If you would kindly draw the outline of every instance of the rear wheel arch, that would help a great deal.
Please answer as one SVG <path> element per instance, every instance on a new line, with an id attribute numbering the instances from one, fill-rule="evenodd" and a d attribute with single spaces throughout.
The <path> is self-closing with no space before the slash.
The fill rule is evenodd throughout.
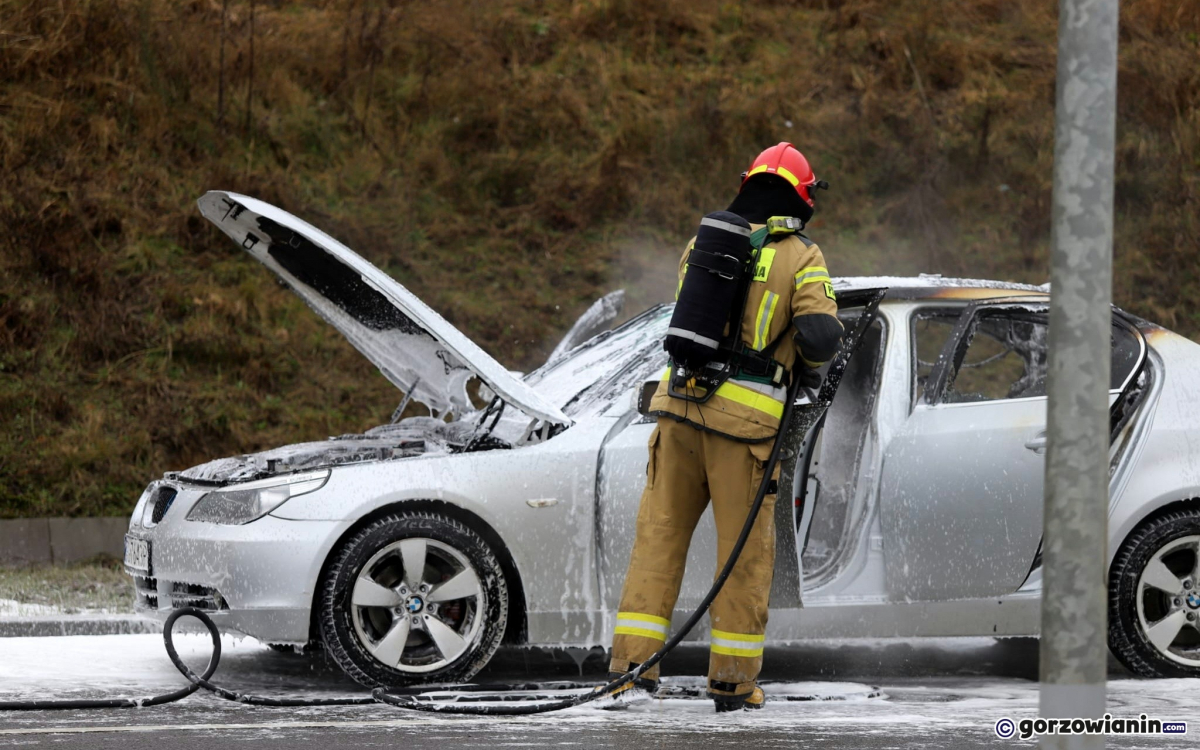
<path id="1" fill-rule="evenodd" d="M 1112 551 L 1112 559 L 1109 564 L 1107 573 L 1110 579 L 1120 551 L 1131 539 L 1146 527 L 1164 516 L 1187 510 L 1200 511 L 1200 496 L 1188 497 L 1168 502 L 1150 511 L 1136 521 Z"/>
<path id="2" fill-rule="evenodd" d="M 485 540 L 491 547 L 500 563 L 509 592 L 509 617 L 502 644 L 507 645 L 523 644 L 527 642 L 527 603 L 521 578 L 511 553 L 501 537 L 486 521 L 476 514 L 460 506 L 440 500 L 407 500 L 381 506 L 364 515 L 344 531 L 330 548 L 314 584 L 313 601 L 310 610 L 310 641 L 320 641 L 319 607 L 317 599 L 320 595 L 320 582 L 325 579 L 330 565 L 342 545 L 362 528 L 391 513 L 409 511 L 423 511 L 441 514 L 465 525 Z"/>

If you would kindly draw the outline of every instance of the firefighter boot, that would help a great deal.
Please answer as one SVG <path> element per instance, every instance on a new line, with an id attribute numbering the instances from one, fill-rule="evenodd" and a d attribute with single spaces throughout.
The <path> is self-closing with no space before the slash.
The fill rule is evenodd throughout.
<path id="1" fill-rule="evenodd" d="M 610 698 L 615 699 L 610 703 L 603 706 L 603 710 L 623 710 L 631 704 L 652 698 L 657 690 L 657 681 L 642 677 L 627 683 L 609 694 Z M 624 672 L 610 671 L 607 676 L 608 682 L 612 682 L 622 676 Z"/>
<path id="2" fill-rule="evenodd" d="M 750 693 L 736 696 L 708 693 L 714 700 L 716 712 L 721 713 L 742 710 L 755 710 L 763 708 L 765 701 L 765 695 L 761 688 L 756 686 Z"/>

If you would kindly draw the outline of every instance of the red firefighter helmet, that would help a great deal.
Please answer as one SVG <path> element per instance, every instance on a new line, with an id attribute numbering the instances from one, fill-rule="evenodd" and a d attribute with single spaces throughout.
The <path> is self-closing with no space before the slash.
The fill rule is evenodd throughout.
<path id="1" fill-rule="evenodd" d="M 765 173 L 778 175 L 790 183 L 802 200 L 810 207 L 814 207 L 813 187 L 818 187 L 816 178 L 808 161 L 801 152 L 790 143 L 781 142 L 760 153 L 747 171 L 743 174 L 742 187 L 755 175 Z"/>

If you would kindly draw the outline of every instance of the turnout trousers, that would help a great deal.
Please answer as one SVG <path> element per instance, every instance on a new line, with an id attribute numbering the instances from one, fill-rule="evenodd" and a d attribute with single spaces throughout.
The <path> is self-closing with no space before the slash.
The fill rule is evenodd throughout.
<path id="1" fill-rule="evenodd" d="M 725 563 L 740 533 L 761 481 L 773 442 L 751 444 L 739 442 L 666 417 L 660 418 L 650 440 L 646 483 L 637 518 L 636 535 L 617 616 L 610 670 L 624 673 L 644 661 L 662 646 L 670 631 L 670 620 L 679 593 L 693 531 L 711 499 L 718 540 L 717 573 Z M 711 607 L 709 691 L 714 694 L 743 695 L 753 690 L 761 667 L 775 552 L 774 506 L 776 494 L 767 495 L 739 560 Z M 657 681 L 659 670 L 657 666 L 643 676 Z"/>

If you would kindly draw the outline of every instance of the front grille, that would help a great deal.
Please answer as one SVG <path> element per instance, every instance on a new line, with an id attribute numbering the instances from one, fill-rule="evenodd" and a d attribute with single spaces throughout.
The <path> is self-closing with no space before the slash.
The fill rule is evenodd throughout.
<path id="1" fill-rule="evenodd" d="M 214 611 L 229 610 L 228 605 L 216 588 L 183 582 L 164 582 L 169 588 L 170 608 L 194 607 L 206 611 Z M 134 576 L 135 594 L 135 603 L 138 609 L 159 609 L 159 583 L 157 579 L 143 576 Z"/>
<path id="2" fill-rule="evenodd" d="M 156 524 L 160 523 L 172 505 L 177 495 L 177 489 L 163 484 L 157 491 L 153 500 L 152 522 Z"/>

